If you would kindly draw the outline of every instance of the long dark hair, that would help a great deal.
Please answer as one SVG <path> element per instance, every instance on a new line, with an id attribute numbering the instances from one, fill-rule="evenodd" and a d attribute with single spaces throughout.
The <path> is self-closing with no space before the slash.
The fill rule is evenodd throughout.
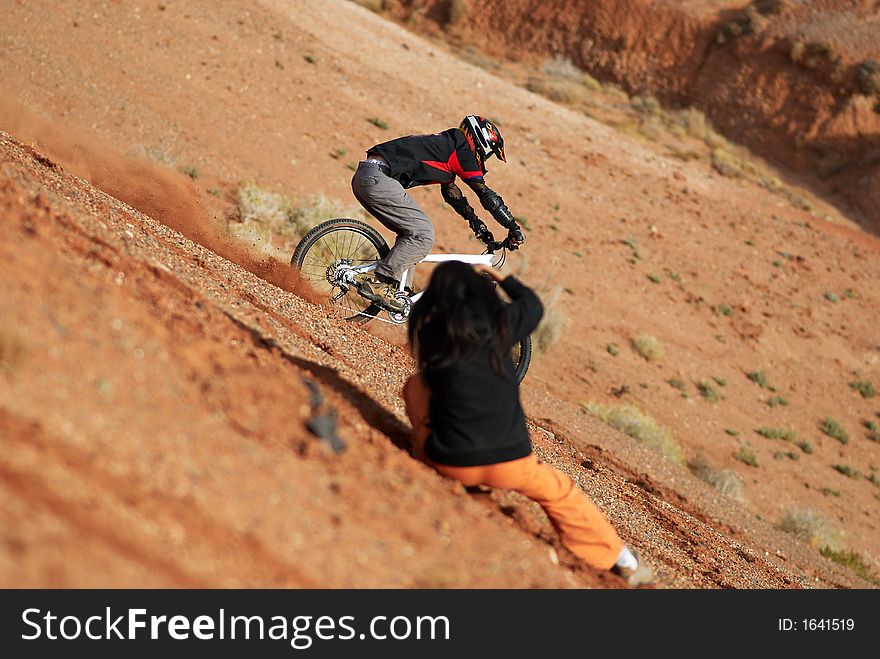
<path id="1" fill-rule="evenodd" d="M 498 374 L 508 377 L 506 363 L 510 358 L 509 330 L 503 302 L 495 291 L 494 283 L 468 265 L 457 261 L 449 261 L 439 265 L 433 273 L 427 288 L 410 313 L 408 332 L 410 345 L 421 370 L 428 368 L 437 369 L 448 367 L 468 358 L 479 351 L 488 351 L 491 365 Z"/>

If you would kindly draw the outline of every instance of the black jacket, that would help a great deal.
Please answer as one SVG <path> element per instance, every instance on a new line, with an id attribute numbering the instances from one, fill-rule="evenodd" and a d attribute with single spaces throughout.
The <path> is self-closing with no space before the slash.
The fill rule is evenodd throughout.
<path id="1" fill-rule="evenodd" d="M 485 172 L 478 162 L 461 131 L 455 127 L 436 134 L 404 136 L 372 147 L 366 153 L 381 155 L 389 164 L 391 171 L 389 175 L 401 183 L 404 188 L 434 184 L 452 183 L 456 176 L 467 182 L 482 181 Z"/>
<path id="2" fill-rule="evenodd" d="M 528 456 L 531 448 L 512 360 L 508 357 L 505 364 L 508 377 L 502 377 L 492 368 L 487 351 L 480 351 L 448 368 L 424 370 L 423 376 L 431 393 L 429 412 L 431 433 L 425 444 L 426 455 L 434 462 L 451 466 L 475 466 L 504 462 Z M 541 302 L 534 292 L 511 275 L 500 284 L 512 301 L 505 309 L 510 330 L 511 347 L 534 331 L 543 314 Z M 437 341 L 432 335 L 443 330 L 439 319 L 424 326 L 419 337 L 419 350 L 425 355 Z"/>

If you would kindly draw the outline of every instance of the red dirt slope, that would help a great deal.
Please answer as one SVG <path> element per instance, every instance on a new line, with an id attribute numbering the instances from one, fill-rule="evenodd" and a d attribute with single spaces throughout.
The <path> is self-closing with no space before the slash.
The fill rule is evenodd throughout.
<path id="1" fill-rule="evenodd" d="M 4 586 L 168 586 L 617 586 L 617 581 L 575 565 L 562 549 L 548 550 L 556 538 L 532 506 L 514 497 L 499 497 L 519 525 L 483 505 L 394 446 L 406 439 L 395 394 L 410 366 L 404 353 L 340 321 L 335 315 L 272 286 L 73 177 L 4 136 L 0 140 L 2 227 L 4 386 L 0 391 L 2 535 L 0 573 Z M 535 427 L 535 441 L 543 456 L 570 472 L 599 499 L 626 534 L 651 553 L 668 583 L 679 585 L 780 586 L 810 583 L 802 572 L 843 586 L 850 578 L 766 528 L 793 566 L 773 563 L 737 536 L 755 534 L 744 528 L 725 536 L 705 525 L 705 512 L 686 512 L 688 501 L 642 475 L 632 483 L 630 473 L 602 452 Z M 339 413 L 347 450 L 336 456 L 304 430 L 309 410 L 302 377 L 314 379 Z"/>
<path id="2" fill-rule="evenodd" d="M 148 563 L 184 546 L 174 569 L 201 583 L 275 583 L 245 565 L 222 568 L 255 547 L 273 559 L 280 582 L 337 585 L 614 585 L 548 552 L 555 536 L 533 507 L 511 497 L 468 497 L 392 446 L 405 436 L 397 390 L 411 367 L 404 352 L 273 286 L 69 175 L 92 177 L 52 142 L 88 146 L 106 163 L 144 155 L 172 168 L 195 166 L 200 206 L 223 220 L 208 187 L 231 191 L 243 178 L 296 193 L 350 199 L 348 166 L 369 145 L 399 133 L 438 130 L 476 108 L 499 119 L 509 142 L 510 164 L 491 168 L 489 179 L 518 215 L 529 218 L 529 243 L 508 264 L 555 303 L 565 330 L 534 365 L 523 391 L 539 452 L 570 472 L 599 502 L 627 538 L 655 561 L 665 584 L 702 587 L 849 585 L 861 582 L 772 526 L 792 507 L 813 507 L 848 532 L 848 545 L 876 561 L 878 513 L 873 483 L 833 471 L 842 462 L 870 475 L 878 453 L 860 426 L 877 408 L 847 386 L 855 377 L 880 383 L 876 351 L 878 258 L 874 242 L 862 232 L 832 227 L 747 181 L 719 179 L 704 162 L 687 163 L 484 72 L 349 2 L 193 2 L 144 7 L 115 2 L 13 3 L 0 28 L 3 88 L 55 131 L 16 135 L 66 168 L 49 168 L 4 137 L 2 307 L 15 369 L 0 373 L 3 437 L 18 448 L 5 454 L 3 521 L 2 574 L 7 583 L 147 583 Z M 672 429 L 688 457 L 705 452 L 717 466 L 736 470 L 745 483 L 746 501 L 740 505 L 585 414 L 576 404 L 584 399 L 637 403 Z M 311 373 L 341 412 L 351 452 L 332 458 L 303 432 L 301 373 Z M 462 225 L 429 189 L 413 193 L 436 220 L 440 251 L 474 247 Z M 757 425 L 792 426 L 816 449 L 796 462 L 783 454 L 790 448 L 754 435 Z M 667 347 L 664 361 L 648 364 L 629 348 L 633 335 L 652 332 Z M 773 409 L 744 373 L 761 368 L 791 404 Z M 839 417 L 852 437 L 845 447 L 818 432 L 825 415 Z M 722 400 L 713 404 L 699 397 L 694 386 L 714 376 L 727 380 Z M 752 446 L 761 466 L 747 467 L 732 457 L 741 444 Z M 113 555 L 116 567 L 101 575 L 83 568 Z M 143 552 L 133 563 L 121 542 L 129 536 Z M 666 383 L 673 376 L 684 380 L 688 399 Z M 167 170 L 188 194 L 193 183 Z M 123 199 L 129 190 L 99 181 Z"/>

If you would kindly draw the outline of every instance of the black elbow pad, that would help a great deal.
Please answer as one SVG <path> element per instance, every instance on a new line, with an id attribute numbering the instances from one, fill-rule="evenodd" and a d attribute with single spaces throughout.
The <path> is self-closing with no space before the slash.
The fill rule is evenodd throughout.
<path id="1" fill-rule="evenodd" d="M 515 218 L 505 204 L 500 195 L 487 188 L 483 195 L 479 198 L 484 209 L 491 213 L 494 219 L 503 227 L 509 228 L 516 224 Z"/>

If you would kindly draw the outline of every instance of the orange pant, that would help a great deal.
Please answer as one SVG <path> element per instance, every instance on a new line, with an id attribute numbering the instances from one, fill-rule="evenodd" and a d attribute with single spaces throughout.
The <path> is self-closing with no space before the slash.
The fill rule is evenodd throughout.
<path id="1" fill-rule="evenodd" d="M 428 405 L 430 394 L 421 376 L 417 374 L 409 379 L 404 387 L 403 394 L 407 412 L 413 427 L 413 454 L 443 475 L 459 481 L 466 486 L 483 485 L 516 491 L 536 501 L 543 509 L 560 535 L 563 544 L 586 563 L 600 569 L 611 569 L 624 545 L 613 527 L 599 510 L 574 483 L 568 476 L 541 462 L 533 455 L 505 462 L 480 466 L 460 467 L 439 464 L 428 459 L 424 451 L 424 445 L 430 434 Z"/>

